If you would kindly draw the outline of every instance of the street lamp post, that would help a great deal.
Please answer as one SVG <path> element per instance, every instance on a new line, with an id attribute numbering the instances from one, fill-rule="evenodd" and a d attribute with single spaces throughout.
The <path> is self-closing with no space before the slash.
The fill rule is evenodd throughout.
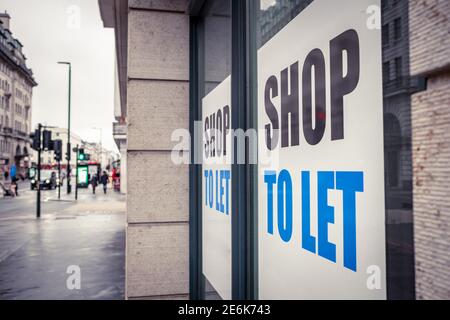
<path id="1" fill-rule="evenodd" d="M 70 164 L 71 156 L 71 147 L 70 143 L 71 131 L 71 63 L 69 62 L 58 62 L 58 64 L 61 64 L 68 65 L 69 69 L 69 79 L 68 98 L 68 128 L 67 147 L 66 145 L 67 153 L 67 157 L 66 155 L 67 163 L 67 172 L 66 176 L 67 180 L 67 194 L 70 194 L 71 192 L 70 172 L 71 172 Z"/>

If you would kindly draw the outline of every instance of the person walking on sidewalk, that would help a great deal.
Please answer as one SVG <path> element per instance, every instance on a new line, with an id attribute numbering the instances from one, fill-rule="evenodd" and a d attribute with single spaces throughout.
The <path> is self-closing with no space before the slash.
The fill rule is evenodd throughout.
<path id="1" fill-rule="evenodd" d="M 107 171 L 103 171 L 103 173 L 101 177 L 100 178 L 100 183 L 103 184 L 103 189 L 105 195 L 107 192 L 107 185 L 109 181 L 109 178 L 106 172 Z"/>
<path id="2" fill-rule="evenodd" d="M 95 193 L 95 191 L 98 184 L 98 179 L 97 174 L 93 174 L 90 182 L 92 187 L 93 193 L 94 195 Z"/>
<path id="3" fill-rule="evenodd" d="M 11 181 L 9 172 L 7 170 L 4 174 L 4 180 L 2 184 L 1 182 L 1 186 L 3 190 L 4 195 L 7 196 L 15 197 L 16 193 L 15 186 Z"/>
<path id="4" fill-rule="evenodd" d="M 18 182 L 19 180 L 17 176 L 17 169 L 15 164 L 12 164 L 11 168 L 10 169 L 10 173 L 11 185 L 13 189 L 14 187 L 15 196 L 19 196 L 18 191 Z"/>
<path id="5" fill-rule="evenodd" d="M 16 175 L 15 177 L 11 177 L 11 190 L 13 190 L 15 196 L 19 196 L 18 191 L 18 182 L 19 180 Z"/>

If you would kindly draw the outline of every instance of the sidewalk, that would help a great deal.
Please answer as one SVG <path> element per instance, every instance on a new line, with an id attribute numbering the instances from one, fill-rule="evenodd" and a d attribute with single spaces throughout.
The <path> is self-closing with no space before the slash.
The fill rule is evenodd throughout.
<path id="1" fill-rule="evenodd" d="M 30 190 L 30 184 L 29 180 L 19 180 L 18 185 L 18 191 L 20 196 L 23 192 L 26 192 Z M 3 191 L 0 185 L 0 199 L 4 198 Z M 0 183 L 4 183 L 4 181 L 2 180 L 0 180 Z"/>
<path id="2" fill-rule="evenodd" d="M 34 192 L 28 192 L 20 199 L 0 199 L 0 299 L 124 299 L 125 233 L 125 197 L 110 191 L 108 195 L 98 194 L 94 196 L 87 190 L 80 190 L 78 202 L 74 201 L 73 197 L 63 197 L 66 201 L 55 201 L 55 192 L 43 193 L 42 219 L 35 219 L 35 209 Z M 80 268 L 80 289 L 73 288 L 73 276 L 79 276 L 72 271 Z M 24 207 L 20 214 L 16 212 L 23 203 Z"/>

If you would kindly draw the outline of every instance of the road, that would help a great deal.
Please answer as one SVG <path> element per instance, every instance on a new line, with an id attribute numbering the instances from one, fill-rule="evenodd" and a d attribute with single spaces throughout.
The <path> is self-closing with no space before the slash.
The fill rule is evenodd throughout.
<path id="1" fill-rule="evenodd" d="M 36 219 L 36 191 L 30 191 L 26 184 L 20 184 L 20 197 L 0 199 L 0 299 L 123 299 L 125 275 L 124 271 L 125 259 L 125 197 L 109 190 L 107 196 L 97 190 L 97 195 L 86 189 L 80 190 L 78 202 L 73 199 L 73 193 L 69 198 L 62 191 L 62 200 L 58 202 L 56 191 L 42 191 L 42 210 L 40 219 Z"/>

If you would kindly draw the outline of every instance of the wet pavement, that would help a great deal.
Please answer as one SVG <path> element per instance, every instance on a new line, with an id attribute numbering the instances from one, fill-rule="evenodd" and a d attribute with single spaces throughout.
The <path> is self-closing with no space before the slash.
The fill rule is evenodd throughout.
<path id="1" fill-rule="evenodd" d="M 79 193 L 79 199 L 75 202 L 72 194 L 70 198 L 63 195 L 62 200 L 58 202 L 55 191 L 42 192 L 42 211 L 40 220 L 35 218 L 36 191 L 23 190 L 19 198 L 0 198 L 0 299 L 124 299 L 125 263 L 125 197 L 110 190 L 108 194 L 98 193 L 94 196 L 89 190 L 83 189 Z"/>

